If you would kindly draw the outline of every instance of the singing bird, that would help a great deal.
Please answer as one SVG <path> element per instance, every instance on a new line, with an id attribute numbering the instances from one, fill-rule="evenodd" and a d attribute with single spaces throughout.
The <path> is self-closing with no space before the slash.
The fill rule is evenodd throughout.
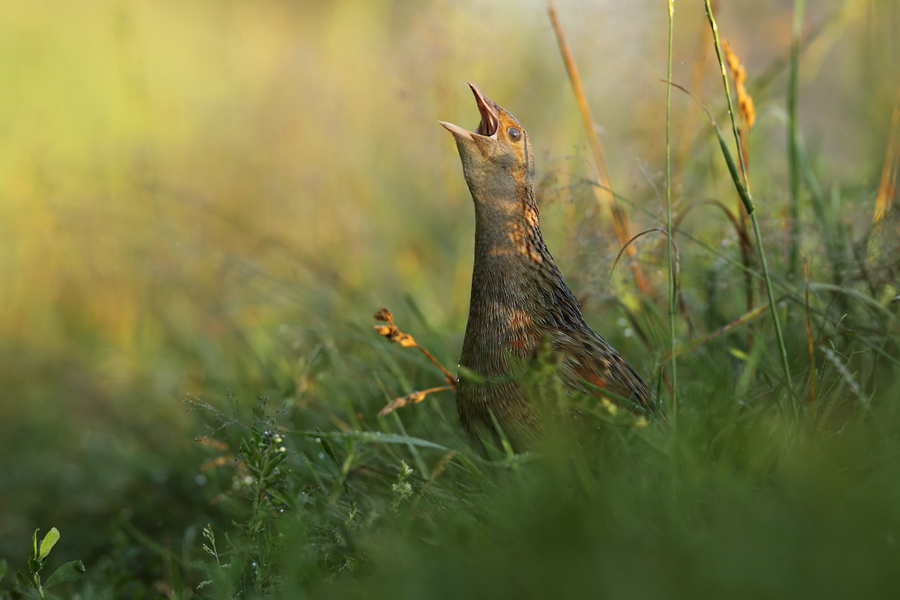
<path id="1" fill-rule="evenodd" d="M 586 381 L 646 407 L 649 399 L 648 388 L 632 367 L 599 335 L 587 325 L 574 298 L 542 238 L 534 190 L 534 156 L 528 136 L 516 118 L 487 97 L 476 85 L 470 83 L 482 121 L 474 132 L 446 122 L 440 122 L 455 138 L 465 178 L 475 206 L 475 247 L 470 306 L 460 362 L 462 370 L 457 382 L 456 403 L 461 426 L 474 446 L 484 451 L 485 438 L 500 446 L 499 427 L 516 451 L 526 448 L 542 428 L 520 385 L 511 376 L 511 356 L 526 362 L 545 344 L 559 361 L 561 377 L 573 388 L 587 390 Z M 479 377 L 466 377 L 466 369 Z"/>

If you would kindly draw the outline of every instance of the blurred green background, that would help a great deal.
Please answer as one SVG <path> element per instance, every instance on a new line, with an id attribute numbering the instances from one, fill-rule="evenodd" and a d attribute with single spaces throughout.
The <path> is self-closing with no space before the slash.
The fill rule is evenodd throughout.
<path id="1" fill-rule="evenodd" d="M 224 406 L 230 393 L 249 406 L 258 395 L 276 404 L 333 403 L 317 381 L 335 347 L 345 354 L 339 378 L 369 382 L 374 367 L 354 353 L 375 309 L 386 304 L 418 338 L 410 297 L 424 316 L 444 362 L 455 365 L 467 313 L 472 256 L 473 213 L 452 139 L 437 123 L 439 119 L 474 128 L 479 117 L 465 82 L 472 81 L 521 120 L 534 144 L 545 238 L 591 322 L 644 372 L 658 363 L 665 342 L 646 356 L 608 300 L 617 294 L 633 307 L 635 290 L 625 267 L 612 268 L 619 246 L 586 181 L 594 176 L 578 111 L 542 1 L 154 1 L 105 0 L 68 2 L 5 0 L 0 7 L 0 426 L 0 556 L 20 556 L 35 528 L 60 527 L 64 552 L 86 558 L 116 542 L 113 524 L 125 520 L 152 537 L 203 521 L 202 456 L 193 440 L 204 431 L 184 400 L 191 396 Z M 798 124 L 825 191 L 841 189 L 842 224 L 859 233 L 870 226 L 900 80 L 900 4 L 870 0 L 807 2 Z M 583 76 L 616 190 L 628 198 L 634 232 L 659 226 L 664 206 L 666 3 L 558 0 L 557 7 Z M 719 30 L 745 64 L 759 119 L 750 136 L 753 186 L 776 256 L 785 241 L 787 182 L 785 91 L 793 1 L 735 0 L 717 3 Z M 709 129 L 694 102 L 677 91 L 673 99 L 675 198 L 681 205 L 715 197 L 734 207 L 734 192 Z M 725 123 L 721 85 L 702 2 L 677 2 L 674 77 Z M 734 239 L 718 213 L 688 216 L 682 225 L 710 243 L 727 247 Z M 645 268 L 664 291 L 664 244 L 658 239 L 639 242 Z M 685 290 L 690 311 L 711 311 L 699 286 Z M 722 300 L 719 326 L 743 313 L 739 300 Z M 821 254 L 821 238 L 802 240 L 813 264 Z M 378 401 L 356 407 L 373 428 Z M 682 266 L 688 276 L 696 263 L 685 248 Z"/>

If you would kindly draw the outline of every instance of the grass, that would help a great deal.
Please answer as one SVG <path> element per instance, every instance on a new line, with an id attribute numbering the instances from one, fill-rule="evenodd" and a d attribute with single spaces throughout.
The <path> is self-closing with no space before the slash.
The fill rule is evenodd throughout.
<path id="1" fill-rule="evenodd" d="M 893 597 L 900 581 L 900 361 L 897 275 L 900 237 L 895 214 L 897 60 L 890 42 L 899 14 L 891 7 L 859 2 L 740 12 L 710 3 L 720 32 L 744 66 L 758 115 L 752 129 L 730 105 L 706 14 L 679 6 L 677 22 L 662 4 L 624 17 L 558 3 L 555 34 L 569 39 L 564 63 L 542 6 L 511 19 L 499 8 L 425 3 L 415 10 L 381 11 L 349 4 L 312 8 L 273 3 L 259 10 L 203 2 L 189 9 L 164 2 L 131 5 L 97 2 L 88 15 L 15 2 L 3 24 L 0 69 L 14 91 L 0 97 L 10 143 L 0 149 L 0 265 L 8 281 L 0 290 L 0 368 L 5 398 L 0 410 L 0 597 L 173 598 L 624 597 Z M 452 368 L 459 354 L 471 265 L 471 211 L 454 150 L 434 120 L 472 121 L 464 80 L 473 79 L 525 124 L 535 144 L 544 235 L 591 323 L 634 364 L 669 410 L 669 422 L 650 421 L 601 400 L 561 392 L 551 355 L 521 377 L 549 428 L 541 447 L 521 456 L 498 451 L 486 460 L 471 450 L 458 425 L 452 390 L 408 396 L 449 383 L 432 360 Z M 408 337 L 379 335 L 373 313 L 383 305 Z M 632 28 L 642 28 L 640 51 L 651 69 L 634 71 Z M 703 110 L 735 133 L 733 144 L 705 124 Z M 410 403 L 381 416 L 383 406 L 407 395 Z M 627 240 L 634 251 L 624 266 L 615 261 Z M 783 40 L 758 37 L 775 29 L 789 33 Z M 590 121 L 610 124 L 598 136 Z"/>

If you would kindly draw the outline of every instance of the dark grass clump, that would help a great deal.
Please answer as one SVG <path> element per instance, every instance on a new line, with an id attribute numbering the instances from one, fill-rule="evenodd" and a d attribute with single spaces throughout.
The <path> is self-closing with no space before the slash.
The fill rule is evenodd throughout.
<path id="1" fill-rule="evenodd" d="M 222 502 L 233 520 L 215 533 L 218 546 L 213 559 L 198 556 L 216 594 L 233 595 L 244 591 L 288 597 L 304 592 L 319 597 L 520 596 L 536 594 L 586 594 L 667 597 L 695 594 L 705 597 L 790 597 L 807 593 L 886 597 L 898 583 L 896 535 L 900 526 L 897 429 L 896 386 L 873 396 L 873 409 L 852 419 L 810 421 L 782 415 L 774 404 L 737 405 L 725 393 L 708 394 L 703 402 L 687 403 L 676 427 L 655 423 L 590 398 L 555 395 L 552 374 L 530 382 L 550 424 L 543 444 L 529 454 L 486 461 L 439 432 L 445 427 L 433 413 L 412 416 L 413 421 L 429 421 L 430 439 L 409 437 L 383 422 L 383 431 L 302 431 L 269 422 L 265 431 L 233 424 L 228 428 L 244 435 L 235 461 L 215 469 L 224 478 Z M 267 483 L 246 466 L 256 460 L 260 441 L 281 460 Z M 706 389 L 685 389 L 685 397 L 698 398 Z"/>

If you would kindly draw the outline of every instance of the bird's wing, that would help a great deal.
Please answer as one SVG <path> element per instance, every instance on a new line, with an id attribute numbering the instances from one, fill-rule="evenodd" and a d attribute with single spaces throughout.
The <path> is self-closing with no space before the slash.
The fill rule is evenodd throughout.
<path id="1" fill-rule="evenodd" d="M 555 342 L 563 358 L 563 373 L 573 387 L 584 388 L 583 381 L 628 399 L 642 407 L 648 407 L 648 391 L 644 382 L 629 364 L 606 341 L 593 331 L 585 332 L 577 331 L 561 337 Z"/>

